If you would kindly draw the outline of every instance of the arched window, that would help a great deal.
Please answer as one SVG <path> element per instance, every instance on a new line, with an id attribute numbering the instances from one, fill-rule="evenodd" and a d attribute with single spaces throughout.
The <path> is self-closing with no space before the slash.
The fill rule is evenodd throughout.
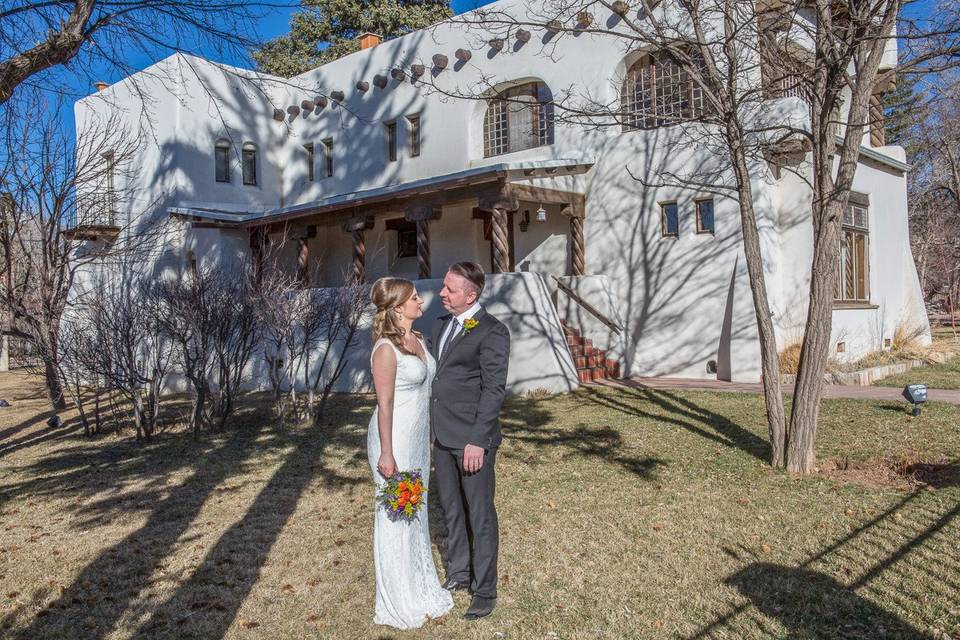
<path id="1" fill-rule="evenodd" d="M 248 142 L 243 144 L 242 153 L 242 163 L 243 185 L 257 185 L 257 147 L 252 143 Z"/>
<path id="2" fill-rule="evenodd" d="M 623 114 L 625 130 L 638 129 L 650 129 L 702 117 L 706 111 L 703 90 L 675 60 L 665 53 L 660 52 L 645 55 L 632 65 L 627 72 L 621 95 L 621 109 Z"/>
<path id="3" fill-rule="evenodd" d="M 215 174 L 217 182 L 230 183 L 230 142 L 225 139 L 220 139 L 216 142 L 215 151 Z"/>
<path id="4" fill-rule="evenodd" d="M 502 92 L 488 102 L 484 120 L 484 157 L 490 157 L 554 143 L 554 124 L 552 96 L 546 85 L 541 82 L 531 82 L 519 86 L 513 87 Z"/>

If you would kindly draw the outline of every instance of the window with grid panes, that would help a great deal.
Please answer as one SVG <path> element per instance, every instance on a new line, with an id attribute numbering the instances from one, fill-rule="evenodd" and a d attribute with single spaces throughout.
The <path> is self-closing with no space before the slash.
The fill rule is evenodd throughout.
<path id="1" fill-rule="evenodd" d="M 703 90 L 678 63 L 664 53 L 646 54 L 630 67 L 626 75 L 621 94 L 621 109 L 623 113 L 625 129 L 650 129 L 704 116 L 707 112 L 707 105 Z"/>
<path id="2" fill-rule="evenodd" d="M 549 89 L 542 83 L 537 82 L 526 84 L 506 90 L 488 102 L 484 120 L 484 156 L 489 157 L 541 146 L 553 144 L 554 140 L 553 105 Z"/>
<path id="3" fill-rule="evenodd" d="M 864 202 L 851 202 L 844 213 L 840 243 L 838 275 L 835 285 L 835 298 L 837 302 L 869 302 L 870 295 L 869 278 L 869 230 L 868 205 Z"/>
<path id="4" fill-rule="evenodd" d="M 223 139 L 217 141 L 215 148 L 215 177 L 217 182 L 230 183 L 230 141 Z"/>

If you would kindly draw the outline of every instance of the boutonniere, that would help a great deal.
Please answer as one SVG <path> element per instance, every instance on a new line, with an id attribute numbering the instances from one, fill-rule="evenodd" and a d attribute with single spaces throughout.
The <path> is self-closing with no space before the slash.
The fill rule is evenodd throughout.
<path id="1" fill-rule="evenodd" d="M 470 319 L 465 320 L 463 334 L 464 336 L 468 334 L 479 325 L 479 321 L 473 318 L 468 318 Z"/>

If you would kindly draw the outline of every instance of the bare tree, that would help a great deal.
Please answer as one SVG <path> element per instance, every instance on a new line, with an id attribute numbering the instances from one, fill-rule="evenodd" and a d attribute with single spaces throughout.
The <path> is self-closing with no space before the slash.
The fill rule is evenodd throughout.
<path id="1" fill-rule="evenodd" d="M 85 295 L 84 304 L 71 310 L 70 319 L 76 329 L 84 334 L 79 341 L 84 370 L 94 378 L 102 380 L 107 391 L 117 393 L 125 401 L 119 412 L 132 412 L 133 425 L 137 439 L 150 439 L 156 431 L 163 388 L 171 369 L 174 346 L 162 319 L 169 315 L 165 298 L 157 283 L 145 278 L 110 283 Z"/>
<path id="2" fill-rule="evenodd" d="M 218 285 L 214 290 L 211 303 L 216 321 L 213 336 L 213 371 L 216 384 L 213 396 L 214 404 L 212 414 L 215 419 L 215 429 L 224 431 L 228 418 L 233 414 L 237 397 L 246 379 L 247 367 L 259 345 L 263 332 L 258 322 L 256 292 L 251 275 L 236 277 L 236 273 L 230 274 L 221 273 Z"/>
<path id="3" fill-rule="evenodd" d="M 712 190 L 734 196 L 740 207 L 744 249 L 758 327 L 772 464 L 803 473 L 813 470 L 817 421 L 832 324 L 832 311 L 839 250 L 840 226 L 859 159 L 861 140 L 875 113 L 870 107 L 878 87 L 890 81 L 880 71 L 904 2 L 883 0 L 840 4 L 826 0 L 766 3 L 707 0 L 678 3 L 551 0 L 528 7 L 522 17 L 500 8 L 481 9 L 458 19 L 466 26 L 479 29 L 481 42 L 491 42 L 534 29 L 545 30 L 543 55 L 550 56 L 559 39 L 586 33 L 614 38 L 625 52 L 653 52 L 681 78 L 679 90 L 683 96 L 677 109 L 664 100 L 638 101 L 627 109 L 597 101 L 572 86 L 554 95 L 550 106 L 557 120 L 585 127 L 614 126 L 638 128 L 683 122 L 691 143 L 727 158 L 726 169 L 680 174 L 661 172 L 655 181 L 638 177 L 643 183 Z M 767 294 L 752 186 L 768 161 L 808 182 L 814 195 L 811 216 L 815 236 L 808 310 L 801 349 L 799 376 L 788 429 L 785 425 L 776 343 Z M 957 7 L 943 5 L 944 18 L 935 25 L 901 24 L 900 37 L 912 45 L 908 67 L 916 73 L 947 66 L 957 57 Z M 770 99 L 797 96 L 807 104 L 808 120 L 800 122 L 778 120 Z M 483 78 L 478 87 L 452 90 L 432 81 L 432 89 L 459 98 L 488 100 L 493 93 L 496 78 Z M 593 11 L 610 12 L 610 20 L 596 20 Z M 631 91 L 629 75 L 620 92 Z"/>
<path id="4" fill-rule="evenodd" d="M 130 63 L 140 53 L 153 59 L 177 51 L 208 50 L 218 58 L 239 56 L 258 44 L 253 34 L 256 20 L 270 11 L 288 4 L 266 1 L 243 3 L 221 1 L 161 0 L 150 2 L 121 2 L 110 0 L 79 0 L 72 2 L 51 2 L 40 0 L 15 0 L 4 4 L 0 12 L 0 105 L 8 101 L 18 87 L 26 83 L 32 86 L 65 90 L 60 81 L 48 71 L 69 64 L 71 75 L 85 75 L 93 79 L 95 74 L 106 73 L 123 77 L 137 71 Z"/>
<path id="5" fill-rule="evenodd" d="M 3 330 L 29 344 L 37 352 L 51 406 L 58 411 L 65 406 L 59 371 L 59 331 L 64 312 L 73 299 L 76 285 L 102 264 L 150 242 L 147 232 L 126 243 L 113 242 L 128 226 L 118 222 L 116 212 L 125 202 L 123 193 L 113 188 L 115 181 L 123 180 L 138 147 L 138 134 L 127 129 L 115 118 L 92 123 L 77 133 L 75 142 L 61 129 L 55 115 L 63 103 L 48 104 L 38 95 L 31 118 L 14 117 L 12 110 L 3 130 L 5 144 L 0 154 L 0 190 L 3 194 L 0 210 L 0 250 L 3 273 L 0 279 L 0 304 L 7 321 Z M 101 231 L 96 241 L 82 231 L 92 226 Z"/>

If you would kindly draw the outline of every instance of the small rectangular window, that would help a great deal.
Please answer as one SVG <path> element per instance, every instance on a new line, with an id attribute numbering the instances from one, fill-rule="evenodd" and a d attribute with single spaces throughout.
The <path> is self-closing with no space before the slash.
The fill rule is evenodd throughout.
<path id="1" fill-rule="evenodd" d="M 409 126 L 410 146 L 410 153 L 411 157 L 419 157 L 421 150 L 421 129 L 420 125 L 421 121 L 419 115 L 407 116 Z"/>
<path id="2" fill-rule="evenodd" d="M 678 237 L 679 228 L 678 205 L 676 202 L 666 202 L 661 204 L 661 211 L 662 233 L 663 237 Z"/>
<path id="3" fill-rule="evenodd" d="M 230 183 L 230 147 L 228 143 L 218 143 L 215 149 L 215 158 L 216 182 L 226 183 Z"/>
<path id="4" fill-rule="evenodd" d="M 315 180 L 315 158 L 314 143 L 309 143 L 304 146 L 306 152 L 307 172 L 307 180 L 311 182 Z"/>
<path id="5" fill-rule="evenodd" d="M 257 153 L 256 148 L 251 145 L 244 145 L 242 152 L 242 162 L 243 184 L 253 186 L 257 185 Z"/>
<path id="6" fill-rule="evenodd" d="M 696 200 L 696 207 L 697 233 L 714 233 L 714 199 Z"/>
<path id="7" fill-rule="evenodd" d="M 325 175 L 329 177 L 333 176 L 333 170 L 334 166 L 333 161 L 333 138 L 328 138 L 322 141 L 324 152 Z"/>
<path id="8" fill-rule="evenodd" d="M 386 135 L 388 160 L 392 162 L 397 160 L 397 122 L 391 122 L 385 123 L 385 127 Z"/>

